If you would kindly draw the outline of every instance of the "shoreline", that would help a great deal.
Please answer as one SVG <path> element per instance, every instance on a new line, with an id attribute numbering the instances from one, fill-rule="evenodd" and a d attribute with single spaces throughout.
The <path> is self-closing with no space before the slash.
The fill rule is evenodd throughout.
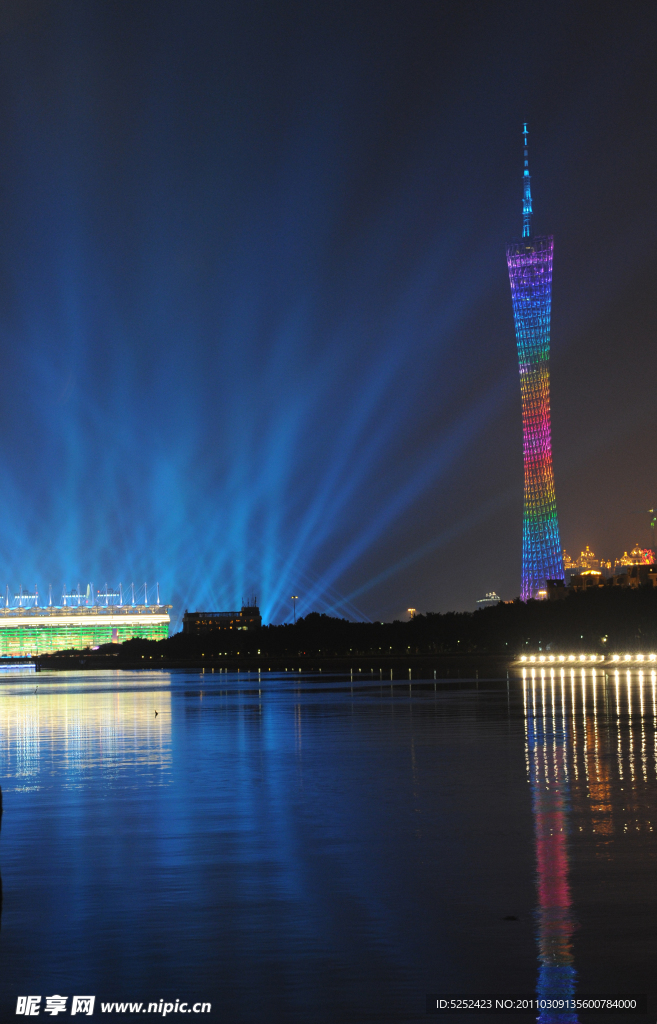
<path id="1" fill-rule="evenodd" d="M 120 659 L 118 655 L 98 655 L 81 653 L 63 656 L 55 654 L 33 658 L 38 671 L 74 671 L 79 668 L 129 671 L 152 670 L 206 670 L 236 672 L 282 672 L 344 674 L 352 672 L 365 678 L 380 679 L 398 678 L 433 678 L 434 672 L 440 672 L 440 678 L 474 678 L 483 671 L 488 678 L 504 678 L 516 659 L 505 655 L 413 655 L 387 656 L 361 655 L 320 658 L 309 656 L 224 656 L 178 659 L 148 656 L 133 660 Z"/>

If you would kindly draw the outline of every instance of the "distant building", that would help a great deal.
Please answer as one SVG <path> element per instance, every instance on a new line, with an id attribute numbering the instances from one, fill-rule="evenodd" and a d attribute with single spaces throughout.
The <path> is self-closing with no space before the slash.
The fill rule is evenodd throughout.
<path id="1" fill-rule="evenodd" d="M 575 577 L 579 577 L 587 573 L 598 572 L 604 578 L 620 575 L 625 575 L 628 568 L 635 566 L 649 566 L 655 564 L 655 552 L 651 549 L 640 548 L 638 542 L 629 554 L 626 550 L 622 557 L 614 560 L 613 567 L 611 560 L 598 559 L 593 551 L 587 545 L 584 551 L 580 552 L 579 558 L 572 559 L 564 548 L 563 555 L 566 586 L 572 585 Z M 585 581 L 577 580 L 577 589 L 583 589 Z M 590 581 L 585 585 L 592 585 Z M 638 577 L 632 576 L 627 579 Z M 629 585 L 621 583 L 619 585 Z"/>
<path id="2" fill-rule="evenodd" d="M 607 561 L 603 559 L 598 559 L 593 551 L 587 545 L 584 551 L 580 552 L 580 556 L 576 560 L 571 558 L 564 549 L 563 553 L 566 584 L 568 585 L 572 577 L 577 574 L 587 571 L 599 571 L 604 578 L 611 573 L 612 566 L 611 561 Z"/>
<path id="3" fill-rule="evenodd" d="M 501 598 L 493 591 L 486 594 L 484 598 L 476 601 L 477 609 L 495 606 L 501 602 Z"/>
<path id="4" fill-rule="evenodd" d="M 0 607 L 0 658 L 34 656 L 70 649 L 94 648 L 107 643 L 121 643 L 135 637 L 156 640 L 165 639 L 169 634 L 171 605 L 109 605 L 109 595 L 100 595 L 108 600 L 108 604 L 76 607 L 64 606 Z M 34 601 L 34 595 L 27 596 Z"/>
<path id="5" fill-rule="evenodd" d="M 211 612 L 203 611 L 185 612 L 183 618 L 183 633 L 200 635 L 218 631 L 231 630 L 246 630 L 251 631 L 259 629 L 262 625 L 262 621 L 258 606 L 242 606 L 240 611 Z"/>
<path id="6" fill-rule="evenodd" d="M 590 589 L 594 587 L 599 587 L 605 585 L 606 580 L 601 571 L 596 569 L 586 569 L 580 572 L 574 573 L 570 578 L 570 589 L 574 591 Z"/>
<path id="7" fill-rule="evenodd" d="M 555 580 L 546 580 L 547 599 L 552 601 L 566 598 L 570 591 L 566 588 L 564 580 L 559 579 Z"/>
<path id="8" fill-rule="evenodd" d="M 657 587 L 657 566 L 653 564 L 644 564 L 630 564 L 626 566 L 622 572 L 617 573 L 608 581 L 610 585 L 624 587 L 637 588 L 643 585 L 650 584 Z"/>
<path id="9" fill-rule="evenodd" d="M 570 594 L 594 588 L 614 587 L 629 588 L 635 589 L 641 586 L 650 585 L 657 588 L 657 565 L 653 564 L 630 562 L 612 576 L 604 577 L 602 570 L 586 569 L 571 574 L 568 586 L 564 586 L 563 581 L 547 581 L 547 595 L 549 600 L 557 600 L 565 598 Z"/>
<path id="10" fill-rule="evenodd" d="M 651 549 L 641 549 L 637 543 L 630 553 L 625 552 L 621 559 L 615 560 L 614 565 L 614 573 L 621 571 L 626 567 L 641 565 L 652 565 L 655 561 L 655 552 Z"/>

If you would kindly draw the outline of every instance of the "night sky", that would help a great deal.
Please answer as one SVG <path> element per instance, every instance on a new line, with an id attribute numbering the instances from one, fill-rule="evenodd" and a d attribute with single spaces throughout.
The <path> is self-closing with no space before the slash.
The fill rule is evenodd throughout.
<path id="1" fill-rule="evenodd" d="M 656 503 L 657 395 L 656 7 L 654 3 L 269 2 L 5 0 L 0 9 L 0 346 L 2 373 L 0 487 L 0 585 L 61 595 L 62 587 L 147 584 L 173 606 L 174 625 L 185 608 L 229 609 L 256 593 L 267 622 L 291 618 L 290 594 L 299 594 L 298 615 L 313 610 L 386 620 L 406 612 L 471 608 L 490 589 L 509 599 L 519 595 L 523 472 L 519 383 L 504 243 L 521 232 L 522 121 L 528 121 L 535 232 L 555 235 L 552 338 L 553 456 L 562 545 L 574 555 L 587 543 L 607 558 L 650 540 L 648 517 L 635 513 Z"/>

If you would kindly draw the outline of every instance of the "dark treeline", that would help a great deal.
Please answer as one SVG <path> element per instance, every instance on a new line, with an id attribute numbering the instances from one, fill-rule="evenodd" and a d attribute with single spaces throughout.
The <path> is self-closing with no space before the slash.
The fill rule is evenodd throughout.
<path id="1" fill-rule="evenodd" d="M 185 661 L 218 656 L 305 656 L 324 658 L 377 654 L 381 656 L 405 655 L 478 654 L 514 655 L 523 651 L 549 650 L 566 653 L 571 651 L 604 652 L 657 649 L 657 588 L 649 586 L 636 589 L 604 588 L 571 594 L 565 600 L 504 604 L 471 612 L 418 615 L 411 620 L 386 623 L 353 622 L 316 613 L 309 614 L 294 624 L 264 626 L 256 632 L 226 631 L 196 636 L 179 633 L 163 641 L 133 639 L 120 646 L 108 645 L 100 650 L 118 654 L 120 661 L 135 661 L 144 657 Z"/>

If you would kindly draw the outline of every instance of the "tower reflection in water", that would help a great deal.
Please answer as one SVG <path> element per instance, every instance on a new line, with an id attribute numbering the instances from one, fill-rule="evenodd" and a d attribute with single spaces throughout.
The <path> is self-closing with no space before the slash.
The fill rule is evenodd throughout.
<path id="1" fill-rule="evenodd" d="M 537 866 L 539 973 L 537 985 L 538 996 L 574 996 L 577 982 L 573 946 L 574 922 L 568 860 L 569 816 L 579 823 L 569 842 L 591 844 L 601 863 L 613 857 L 613 843 L 621 834 L 653 833 L 657 767 L 657 672 L 571 669 L 523 671 L 527 772 L 532 791 Z M 546 1012 L 539 1017 L 540 1022 L 577 1020 L 575 1015 Z"/>
<path id="2" fill-rule="evenodd" d="M 568 854 L 567 843 L 569 787 L 567 747 L 568 740 L 564 675 L 558 685 L 552 672 L 548 681 L 543 671 L 538 684 L 533 672 L 529 687 L 524 676 L 523 681 L 528 771 L 532 790 L 537 862 L 539 973 L 536 992 L 541 998 L 568 997 L 575 995 L 576 973 L 573 963 L 572 937 L 574 926 L 568 877 Z M 547 1008 L 538 1015 L 541 1022 L 577 1022 L 577 1014 L 554 1012 Z M 562 692 L 554 693 L 559 684 Z"/>

